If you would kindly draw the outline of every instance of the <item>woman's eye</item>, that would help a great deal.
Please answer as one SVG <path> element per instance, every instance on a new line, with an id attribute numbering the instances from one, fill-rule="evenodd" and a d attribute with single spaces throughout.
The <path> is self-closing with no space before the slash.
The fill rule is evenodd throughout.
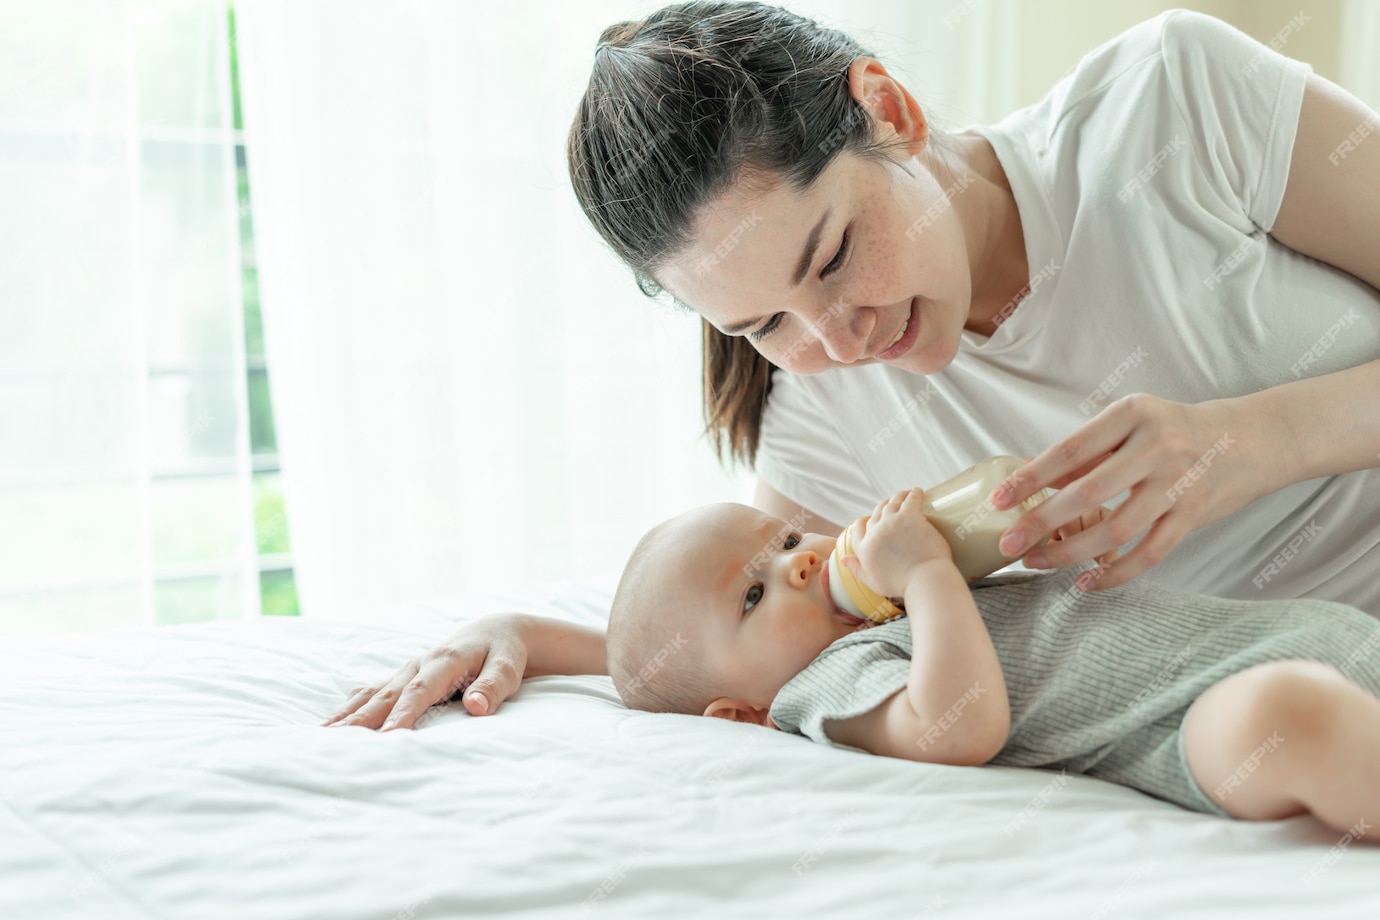
<path id="1" fill-rule="evenodd" d="M 840 246 L 835 256 L 828 265 L 823 268 L 820 275 L 824 276 L 830 274 L 842 266 L 843 261 L 846 255 L 849 241 L 849 232 L 846 230 L 842 236 Z"/>
<path id="2" fill-rule="evenodd" d="M 765 590 L 761 584 L 753 584 L 747 591 L 745 599 L 744 612 L 748 611 L 760 601 Z"/>
<path id="3" fill-rule="evenodd" d="M 765 337 L 777 329 L 781 322 L 784 313 L 778 313 L 773 315 L 767 324 L 749 334 L 754 341 L 760 341 Z"/>

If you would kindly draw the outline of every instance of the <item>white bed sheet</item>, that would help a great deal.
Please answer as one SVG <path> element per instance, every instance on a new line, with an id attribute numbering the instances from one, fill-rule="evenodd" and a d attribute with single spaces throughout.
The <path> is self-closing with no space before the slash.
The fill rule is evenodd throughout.
<path id="1" fill-rule="evenodd" d="M 1254 825 L 1193 814 L 1098 780 L 1007 768 L 957 768 L 916 764 L 832 749 L 764 728 L 693 717 L 629 712 L 604 676 L 533 678 L 493 717 L 472 718 L 457 703 L 431 711 L 414 733 L 316 727 L 351 687 L 383 675 L 472 616 L 518 608 L 587 623 L 604 623 L 609 596 L 601 587 L 564 584 L 503 596 L 411 603 L 392 610 L 388 627 L 282 619 L 6 641 L 0 651 L 0 918 L 261 918 L 395 920 L 465 916 L 748 917 L 1249 917 L 1254 919 L 1374 916 L 1380 904 L 1380 846 L 1336 847 L 1338 835 L 1308 818 Z"/>

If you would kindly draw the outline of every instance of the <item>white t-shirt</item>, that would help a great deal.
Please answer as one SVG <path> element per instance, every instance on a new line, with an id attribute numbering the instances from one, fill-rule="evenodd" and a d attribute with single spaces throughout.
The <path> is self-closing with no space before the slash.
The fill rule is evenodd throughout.
<path id="1" fill-rule="evenodd" d="M 906 487 L 935 485 L 990 455 L 1034 456 L 1083 425 L 1112 401 L 1137 391 L 1187 403 L 1237 396 L 1380 359 L 1380 295 L 1366 283 L 1268 238 L 1283 197 L 1309 65 L 1286 58 L 1215 18 L 1176 9 L 1139 24 L 1092 52 L 1040 102 L 978 131 L 993 144 L 1020 211 L 1033 291 L 988 338 L 964 329 L 957 356 L 942 372 L 924 377 L 881 364 L 800 376 L 777 370 L 762 425 L 756 472 L 781 493 L 840 526 L 871 511 L 880 499 Z M 1380 469 L 1297 482 L 1191 534 L 1143 577 L 1189 591 L 1246 599 L 1309 597 L 1346 602 L 1380 617 Z"/>

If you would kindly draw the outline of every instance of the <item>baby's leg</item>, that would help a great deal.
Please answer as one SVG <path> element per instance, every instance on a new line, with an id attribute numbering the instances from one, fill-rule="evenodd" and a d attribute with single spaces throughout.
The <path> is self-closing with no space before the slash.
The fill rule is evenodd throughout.
<path id="1" fill-rule="evenodd" d="M 1313 661 L 1285 660 L 1259 664 L 1217 682 L 1196 700 L 1187 713 L 1184 728 L 1185 755 L 1194 778 L 1218 805 L 1235 817 L 1250 820 L 1273 820 L 1308 811 L 1342 833 L 1358 827 L 1363 832 L 1380 822 L 1380 701 L 1332 666 Z"/>

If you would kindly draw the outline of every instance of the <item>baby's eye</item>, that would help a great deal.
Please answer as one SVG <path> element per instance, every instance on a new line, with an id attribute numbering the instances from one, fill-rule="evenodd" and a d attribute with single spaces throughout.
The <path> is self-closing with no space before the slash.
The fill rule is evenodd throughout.
<path id="1" fill-rule="evenodd" d="M 746 593 L 744 608 L 744 612 L 748 611 L 760 601 L 765 591 L 761 583 L 750 586 Z"/>
<path id="2" fill-rule="evenodd" d="M 801 535 L 793 533 L 794 534 L 789 535 L 784 542 L 783 548 L 787 550 L 792 549 L 799 545 L 802 541 Z"/>

